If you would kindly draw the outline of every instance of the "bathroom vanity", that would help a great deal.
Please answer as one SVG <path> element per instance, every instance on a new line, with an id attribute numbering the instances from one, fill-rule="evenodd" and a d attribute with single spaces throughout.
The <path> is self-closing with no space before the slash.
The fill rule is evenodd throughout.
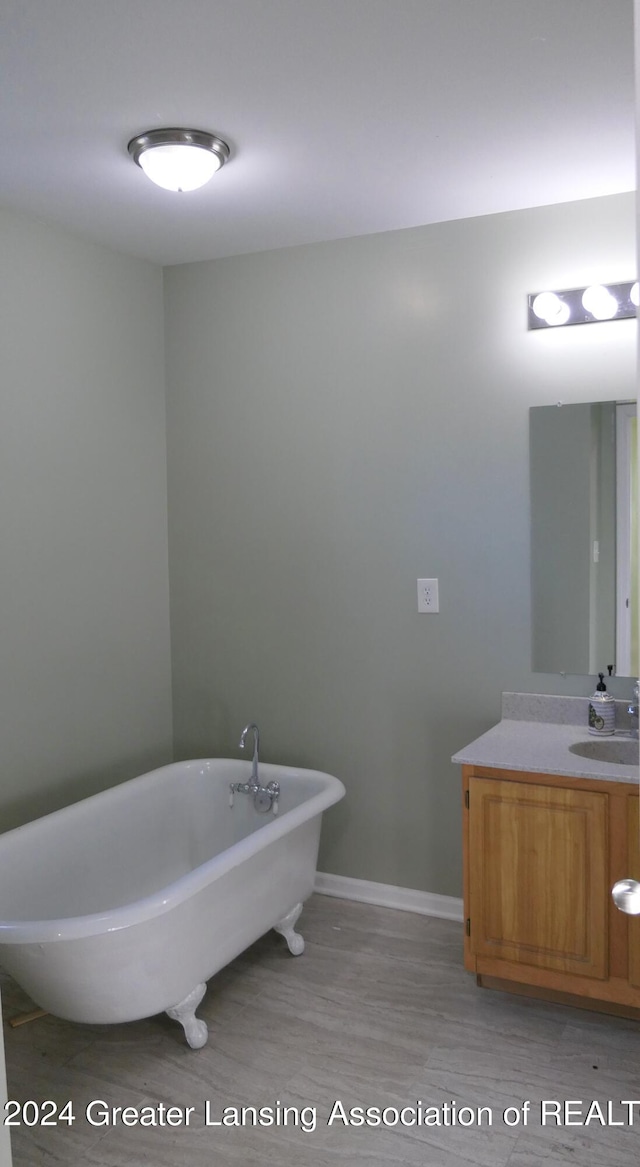
<path id="1" fill-rule="evenodd" d="M 618 912 L 610 896 L 615 881 L 627 877 L 640 878 L 640 849 L 638 843 L 638 742 L 630 738 L 622 701 L 618 713 L 622 729 L 614 737 L 597 739 L 587 733 L 587 699 L 503 694 L 503 721 L 453 757 L 462 764 L 465 946 L 465 967 L 476 974 L 478 984 L 640 1018 L 640 919 Z"/>

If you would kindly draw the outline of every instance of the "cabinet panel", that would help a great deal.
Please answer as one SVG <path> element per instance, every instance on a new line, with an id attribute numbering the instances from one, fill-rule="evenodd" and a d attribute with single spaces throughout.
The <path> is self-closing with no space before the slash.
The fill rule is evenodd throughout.
<path id="1" fill-rule="evenodd" d="M 628 831 L 629 877 L 640 880 L 639 806 L 638 794 L 628 796 L 627 800 L 628 808 Z M 628 922 L 629 934 L 629 981 L 635 987 L 640 988 L 640 916 L 630 916 Z"/>
<path id="2" fill-rule="evenodd" d="M 596 978 L 606 978 L 608 971 L 607 948 L 607 794 L 506 780 L 471 777 L 469 791 L 469 909 L 471 933 L 470 946 L 473 954 Z"/>

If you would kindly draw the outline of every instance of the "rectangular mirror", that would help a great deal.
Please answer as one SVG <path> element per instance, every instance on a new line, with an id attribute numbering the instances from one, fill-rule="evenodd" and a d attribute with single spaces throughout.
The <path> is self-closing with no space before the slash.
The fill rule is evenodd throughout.
<path id="1" fill-rule="evenodd" d="M 532 669 L 536 672 L 594 675 L 612 665 L 615 675 L 638 676 L 637 485 L 637 414 L 635 402 L 609 402 L 534 407 L 530 411 L 530 455 L 532 598 Z"/>

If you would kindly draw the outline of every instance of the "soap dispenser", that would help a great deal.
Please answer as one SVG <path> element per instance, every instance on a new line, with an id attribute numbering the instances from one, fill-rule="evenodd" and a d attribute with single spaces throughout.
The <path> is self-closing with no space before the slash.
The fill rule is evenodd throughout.
<path id="1" fill-rule="evenodd" d="M 615 731 L 615 699 L 607 692 L 603 673 L 599 673 L 599 682 L 594 693 L 589 700 L 588 721 L 588 733 L 599 736 L 613 735 Z"/>

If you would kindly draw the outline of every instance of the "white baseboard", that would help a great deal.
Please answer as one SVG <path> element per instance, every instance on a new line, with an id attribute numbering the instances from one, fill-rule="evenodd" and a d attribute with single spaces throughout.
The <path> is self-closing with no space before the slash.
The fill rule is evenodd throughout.
<path id="1" fill-rule="evenodd" d="M 318 872 L 316 872 L 315 889 L 317 893 L 360 902 L 461 922 L 463 918 L 463 901 L 458 898 L 364 880 Z"/>

